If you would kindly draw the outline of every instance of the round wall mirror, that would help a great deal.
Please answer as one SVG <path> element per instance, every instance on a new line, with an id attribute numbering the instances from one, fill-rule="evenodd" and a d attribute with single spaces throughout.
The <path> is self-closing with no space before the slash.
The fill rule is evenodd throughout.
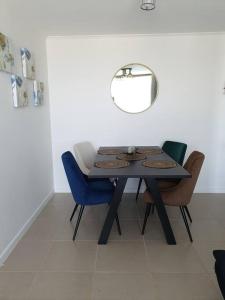
<path id="1" fill-rule="evenodd" d="M 151 107 L 151 106 L 155 101 L 157 95 L 158 87 L 157 80 L 152 70 L 145 65 L 137 64 L 130 64 L 125 66 L 124 66 L 119 70 L 116 73 L 113 78 L 111 85 L 111 95 L 115 104 L 123 111 L 129 113 L 139 113 L 144 111 Z"/>

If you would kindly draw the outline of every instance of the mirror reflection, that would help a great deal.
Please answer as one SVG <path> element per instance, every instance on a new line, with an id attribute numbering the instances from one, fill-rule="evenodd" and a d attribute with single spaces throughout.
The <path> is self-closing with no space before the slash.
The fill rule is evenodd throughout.
<path id="1" fill-rule="evenodd" d="M 157 94 L 157 80 L 154 74 L 151 69 L 143 65 L 139 64 L 130 64 L 121 68 L 115 75 L 112 81 L 111 88 L 111 93 L 114 103 L 122 110 L 129 113 L 137 113 L 142 112 L 148 109 L 154 102 L 156 98 Z"/>

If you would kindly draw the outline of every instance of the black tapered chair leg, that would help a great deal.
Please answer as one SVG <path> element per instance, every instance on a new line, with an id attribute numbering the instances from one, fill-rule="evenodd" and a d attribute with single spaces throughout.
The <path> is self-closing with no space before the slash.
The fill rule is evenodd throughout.
<path id="1" fill-rule="evenodd" d="M 184 209 L 191 223 L 192 223 L 192 219 L 188 208 L 187 206 L 184 206 Z"/>
<path id="2" fill-rule="evenodd" d="M 71 217 L 70 218 L 70 222 L 71 222 L 77 209 L 79 205 L 77 204 L 76 204 L 72 213 Z"/>
<path id="3" fill-rule="evenodd" d="M 138 187 L 136 195 L 136 200 L 137 202 L 138 198 L 141 186 L 142 182 L 142 178 L 140 178 L 139 181 Z"/>
<path id="4" fill-rule="evenodd" d="M 185 214 L 184 207 L 180 206 L 180 210 L 185 224 L 189 237 L 191 242 L 193 242 L 192 236 L 190 230 L 187 219 Z"/>
<path id="5" fill-rule="evenodd" d="M 144 235 L 146 225 L 148 217 L 149 217 L 151 210 L 151 206 L 153 205 L 148 203 L 146 206 L 145 216 L 144 220 L 141 234 Z"/>
<path id="6" fill-rule="evenodd" d="M 116 177 L 113 181 L 113 185 L 116 186 L 118 181 L 118 179 Z"/>
<path id="7" fill-rule="evenodd" d="M 119 221 L 118 214 L 116 214 L 115 218 L 116 222 L 119 235 L 123 234 L 121 232 L 120 222 Z"/>
<path id="8" fill-rule="evenodd" d="M 83 204 L 80 209 L 77 221 L 75 228 L 73 238 L 73 242 L 75 240 L 76 236 L 79 226 L 82 216 L 84 209 L 85 206 Z"/>

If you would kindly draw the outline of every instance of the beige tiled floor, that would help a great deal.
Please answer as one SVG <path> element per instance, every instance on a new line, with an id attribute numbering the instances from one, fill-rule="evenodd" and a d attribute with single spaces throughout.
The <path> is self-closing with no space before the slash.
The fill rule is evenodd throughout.
<path id="1" fill-rule="evenodd" d="M 223 300 L 214 277 L 214 261 L 212 255 L 212 249 L 225 249 L 225 195 L 205 194 L 194 195 L 190 208 L 193 220 L 191 227 L 194 240 L 193 245 L 189 241 L 188 236 L 178 209 L 174 208 L 167 208 L 178 244 L 174 246 L 167 246 L 157 214 L 152 215 L 147 225 L 145 237 L 141 236 L 140 229 L 143 221 L 144 207 L 141 196 L 137 206 L 134 195 L 125 195 L 119 211 L 119 215 L 122 229 L 122 237 L 117 234 L 116 225 L 112 230 L 109 243 L 103 247 L 96 244 L 108 207 L 104 206 L 86 208 L 75 244 L 71 241 L 74 227 L 74 223 L 70 224 L 69 219 L 74 203 L 70 195 L 64 194 L 57 194 L 47 206 L 14 250 L 0 271 L 0 300 L 14 300 L 18 299 L 31 300 L 119 300 L 181 300 Z"/>

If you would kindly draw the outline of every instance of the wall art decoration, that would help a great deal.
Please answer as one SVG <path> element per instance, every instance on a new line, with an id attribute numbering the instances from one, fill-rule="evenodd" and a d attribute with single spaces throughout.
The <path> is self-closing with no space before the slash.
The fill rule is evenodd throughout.
<path id="1" fill-rule="evenodd" d="M 33 83 L 33 100 L 34 106 L 38 106 L 42 104 L 44 99 L 44 84 L 45 83 L 41 82 L 35 80 Z"/>
<path id="2" fill-rule="evenodd" d="M 14 64 L 14 57 L 12 44 L 8 37 L 3 34 L 0 31 L 0 71 L 9 72 L 7 73 L 12 73 Z"/>
<path id="3" fill-rule="evenodd" d="M 22 79 L 22 78 L 16 75 L 12 75 L 11 78 L 12 89 L 13 97 L 13 106 L 17 108 L 19 107 L 23 107 L 28 105 L 28 94 L 26 84 Z"/>
<path id="4" fill-rule="evenodd" d="M 30 51 L 26 48 L 21 48 L 20 51 L 21 55 L 22 63 L 23 76 L 28 79 L 35 79 L 35 68 L 34 59 Z"/>

